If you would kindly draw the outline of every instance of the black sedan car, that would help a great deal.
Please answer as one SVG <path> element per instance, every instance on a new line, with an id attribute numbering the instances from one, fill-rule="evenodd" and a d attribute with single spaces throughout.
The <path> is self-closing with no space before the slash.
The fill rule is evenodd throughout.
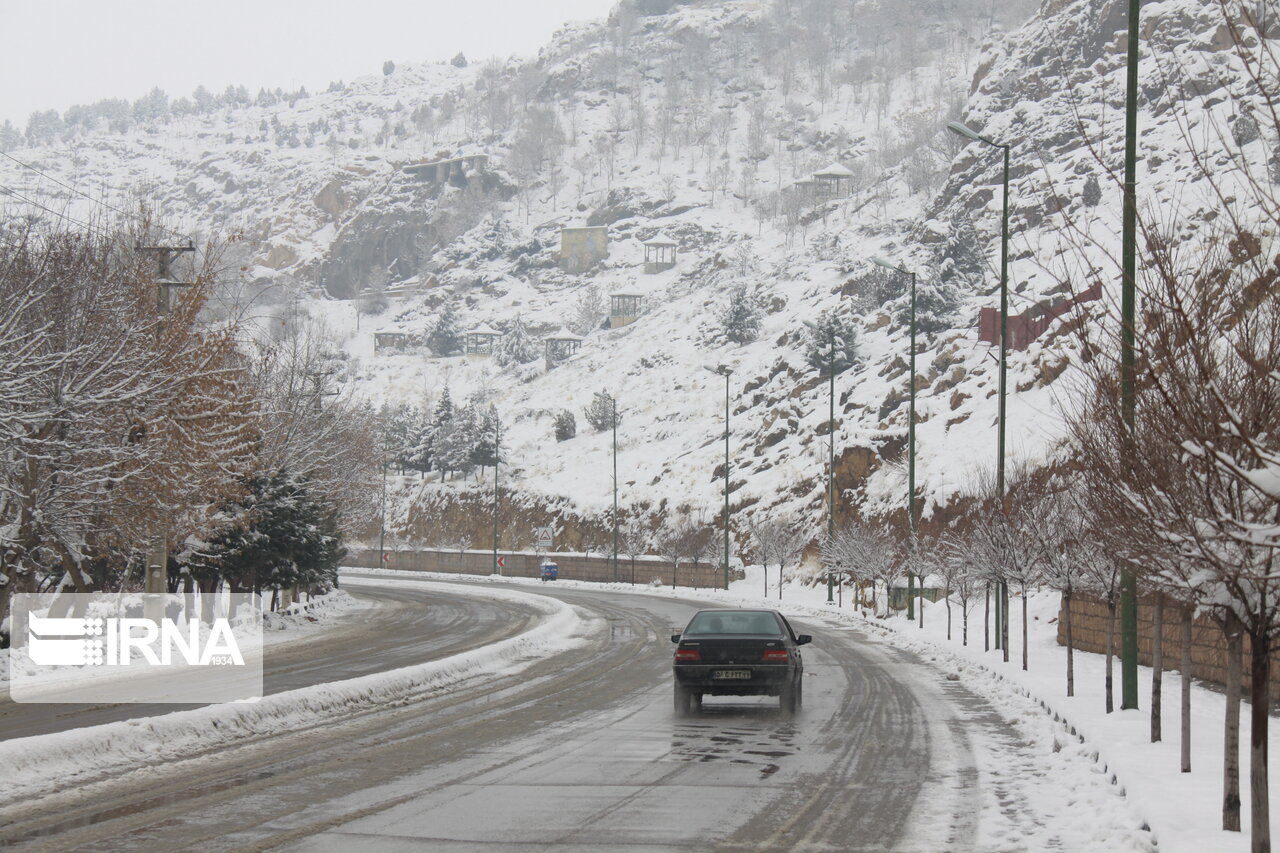
<path id="1" fill-rule="evenodd" d="M 813 641 L 809 634 L 796 635 L 787 621 L 777 610 L 711 609 L 697 612 L 682 633 L 670 636 L 677 645 L 673 662 L 674 684 L 674 705 L 677 715 L 686 715 L 700 708 L 703 696 L 708 695 L 778 695 L 783 713 L 793 714 L 801 704 L 803 665 L 799 647 Z"/>

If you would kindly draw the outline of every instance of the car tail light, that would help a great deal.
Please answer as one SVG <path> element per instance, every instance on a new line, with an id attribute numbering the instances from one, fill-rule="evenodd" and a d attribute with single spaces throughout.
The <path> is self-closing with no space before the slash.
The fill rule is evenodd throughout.
<path id="1" fill-rule="evenodd" d="M 788 659 L 788 651 L 779 649 L 769 649 L 764 652 L 763 657 L 763 661 L 776 663 L 781 662 L 785 663 Z"/>
<path id="2" fill-rule="evenodd" d="M 697 662 L 701 660 L 700 652 L 696 649 L 678 649 L 675 653 L 675 662 Z"/>

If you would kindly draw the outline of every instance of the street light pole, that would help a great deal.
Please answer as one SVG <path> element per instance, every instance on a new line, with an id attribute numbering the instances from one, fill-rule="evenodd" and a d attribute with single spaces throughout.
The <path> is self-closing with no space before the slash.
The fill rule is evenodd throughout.
<path id="1" fill-rule="evenodd" d="M 500 425 L 495 417 L 494 475 L 493 535 L 492 574 L 499 574 L 498 552 L 499 536 L 499 472 L 500 440 Z"/>
<path id="2" fill-rule="evenodd" d="M 1132 430 L 1134 420 L 1135 394 L 1136 213 L 1137 90 L 1138 78 L 1140 0 L 1130 0 L 1128 16 L 1126 123 L 1122 222 L 1122 305 L 1121 350 L 1121 391 L 1123 416 L 1127 427 Z M 1137 651 L 1137 603 L 1136 580 L 1131 569 L 1126 563 L 1122 568 L 1120 586 L 1122 709 L 1138 709 Z"/>
<path id="3" fill-rule="evenodd" d="M 612 409 L 613 479 L 613 580 L 616 584 L 619 580 L 618 557 L 618 491 L 617 468 L 617 414 L 616 399 L 610 394 Z"/>
<path id="4" fill-rule="evenodd" d="M 725 421 L 724 500 L 722 520 L 724 539 L 723 585 L 725 590 L 729 589 L 729 562 L 730 544 L 729 521 L 730 447 L 730 413 L 729 380 L 733 370 L 721 364 L 718 368 L 703 367 L 708 371 L 724 377 L 725 381 Z"/>
<path id="5" fill-rule="evenodd" d="M 1009 237 L 1010 143 L 999 143 L 979 134 L 961 123 L 952 121 L 947 124 L 948 130 L 962 137 L 1001 149 L 1003 153 L 1003 184 L 1000 299 L 1000 348 L 998 394 L 997 479 L 997 493 L 1002 513 L 1006 512 L 1005 499 L 1005 440 L 1007 416 L 1006 401 L 1007 396 L 1008 292 L 1008 249 Z M 1005 662 L 1009 660 L 1008 643 L 1008 621 L 1007 606 L 999 610 L 997 633 Z M 1002 602 L 1007 601 L 1008 591 L 1006 581 L 999 581 L 997 599 Z"/>
<path id="6" fill-rule="evenodd" d="M 829 469 L 828 500 L 828 542 L 834 538 L 834 518 L 836 497 L 834 459 L 834 411 L 835 389 L 835 361 L 834 357 L 835 339 L 834 314 L 828 327 L 830 331 L 829 346 Z M 827 575 L 827 604 L 833 604 L 833 575 L 829 568 Z"/>
<path id="7" fill-rule="evenodd" d="M 917 276 L 916 272 L 907 270 L 882 257 L 871 257 L 872 262 L 884 268 L 910 276 L 911 283 L 910 294 L 910 344 L 909 367 L 909 391 L 910 405 L 908 439 L 908 491 L 907 498 L 912 554 L 916 551 L 918 539 L 918 515 L 915 491 L 916 443 L 916 390 L 915 381 L 916 371 L 917 327 L 916 316 Z M 908 572 L 908 599 L 910 603 L 913 592 L 910 572 Z M 923 623 L 923 605 L 920 609 L 921 626 Z M 923 592 L 923 577 L 920 585 Z M 909 603 L 908 615 L 911 616 Z"/>

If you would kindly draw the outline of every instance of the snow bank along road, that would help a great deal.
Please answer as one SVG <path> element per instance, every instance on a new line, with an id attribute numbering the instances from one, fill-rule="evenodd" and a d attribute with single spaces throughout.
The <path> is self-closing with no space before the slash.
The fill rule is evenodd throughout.
<path id="1" fill-rule="evenodd" d="M 494 601 L 423 586 L 378 587 L 354 585 L 349 592 L 378 606 L 349 614 L 324 635 L 268 647 L 264 659 L 264 688 L 266 695 L 389 670 L 478 648 L 527 631 L 541 615 L 534 609 L 514 601 Z M 128 719 L 168 713 L 190 706 L 122 704 L 114 705 L 57 705 L 13 703 L 6 695 L 0 698 L 0 740 L 33 736 Z"/>
<path id="2" fill-rule="evenodd" d="M 699 604 L 675 598 L 539 587 L 585 613 L 589 640 L 515 667 L 481 670 L 452 689 L 191 758 L 169 761 L 82 788 L 0 807 L 0 835 L 20 849 L 168 850 L 431 851 L 559 850 L 564 851 L 1044 850 L 1144 850 L 1141 833 L 1134 833 L 1124 802 L 1100 774 L 1090 790 L 1049 778 L 1009 721 L 943 671 L 849 629 L 798 620 L 816 640 L 806 651 L 805 709 L 792 721 L 779 715 L 775 700 L 709 699 L 701 716 L 677 720 L 671 712 L 669 632 L 682 626 Z M 407 595 L 417 581 L 378 577 L 377 588 Z M 485 597 L 490 586 L 476 585 L 473 595 Z"/>

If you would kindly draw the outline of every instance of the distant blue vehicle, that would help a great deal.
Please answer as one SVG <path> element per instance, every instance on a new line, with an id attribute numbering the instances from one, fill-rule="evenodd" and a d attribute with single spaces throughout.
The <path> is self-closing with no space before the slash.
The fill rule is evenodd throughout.
<path id="1" fill-rule="evenodd" d="M 555 563 L 547 562 L 542 564 L 540 579 L 543 581 L 553 581 L 558 579 L 558 567 Z"/>

